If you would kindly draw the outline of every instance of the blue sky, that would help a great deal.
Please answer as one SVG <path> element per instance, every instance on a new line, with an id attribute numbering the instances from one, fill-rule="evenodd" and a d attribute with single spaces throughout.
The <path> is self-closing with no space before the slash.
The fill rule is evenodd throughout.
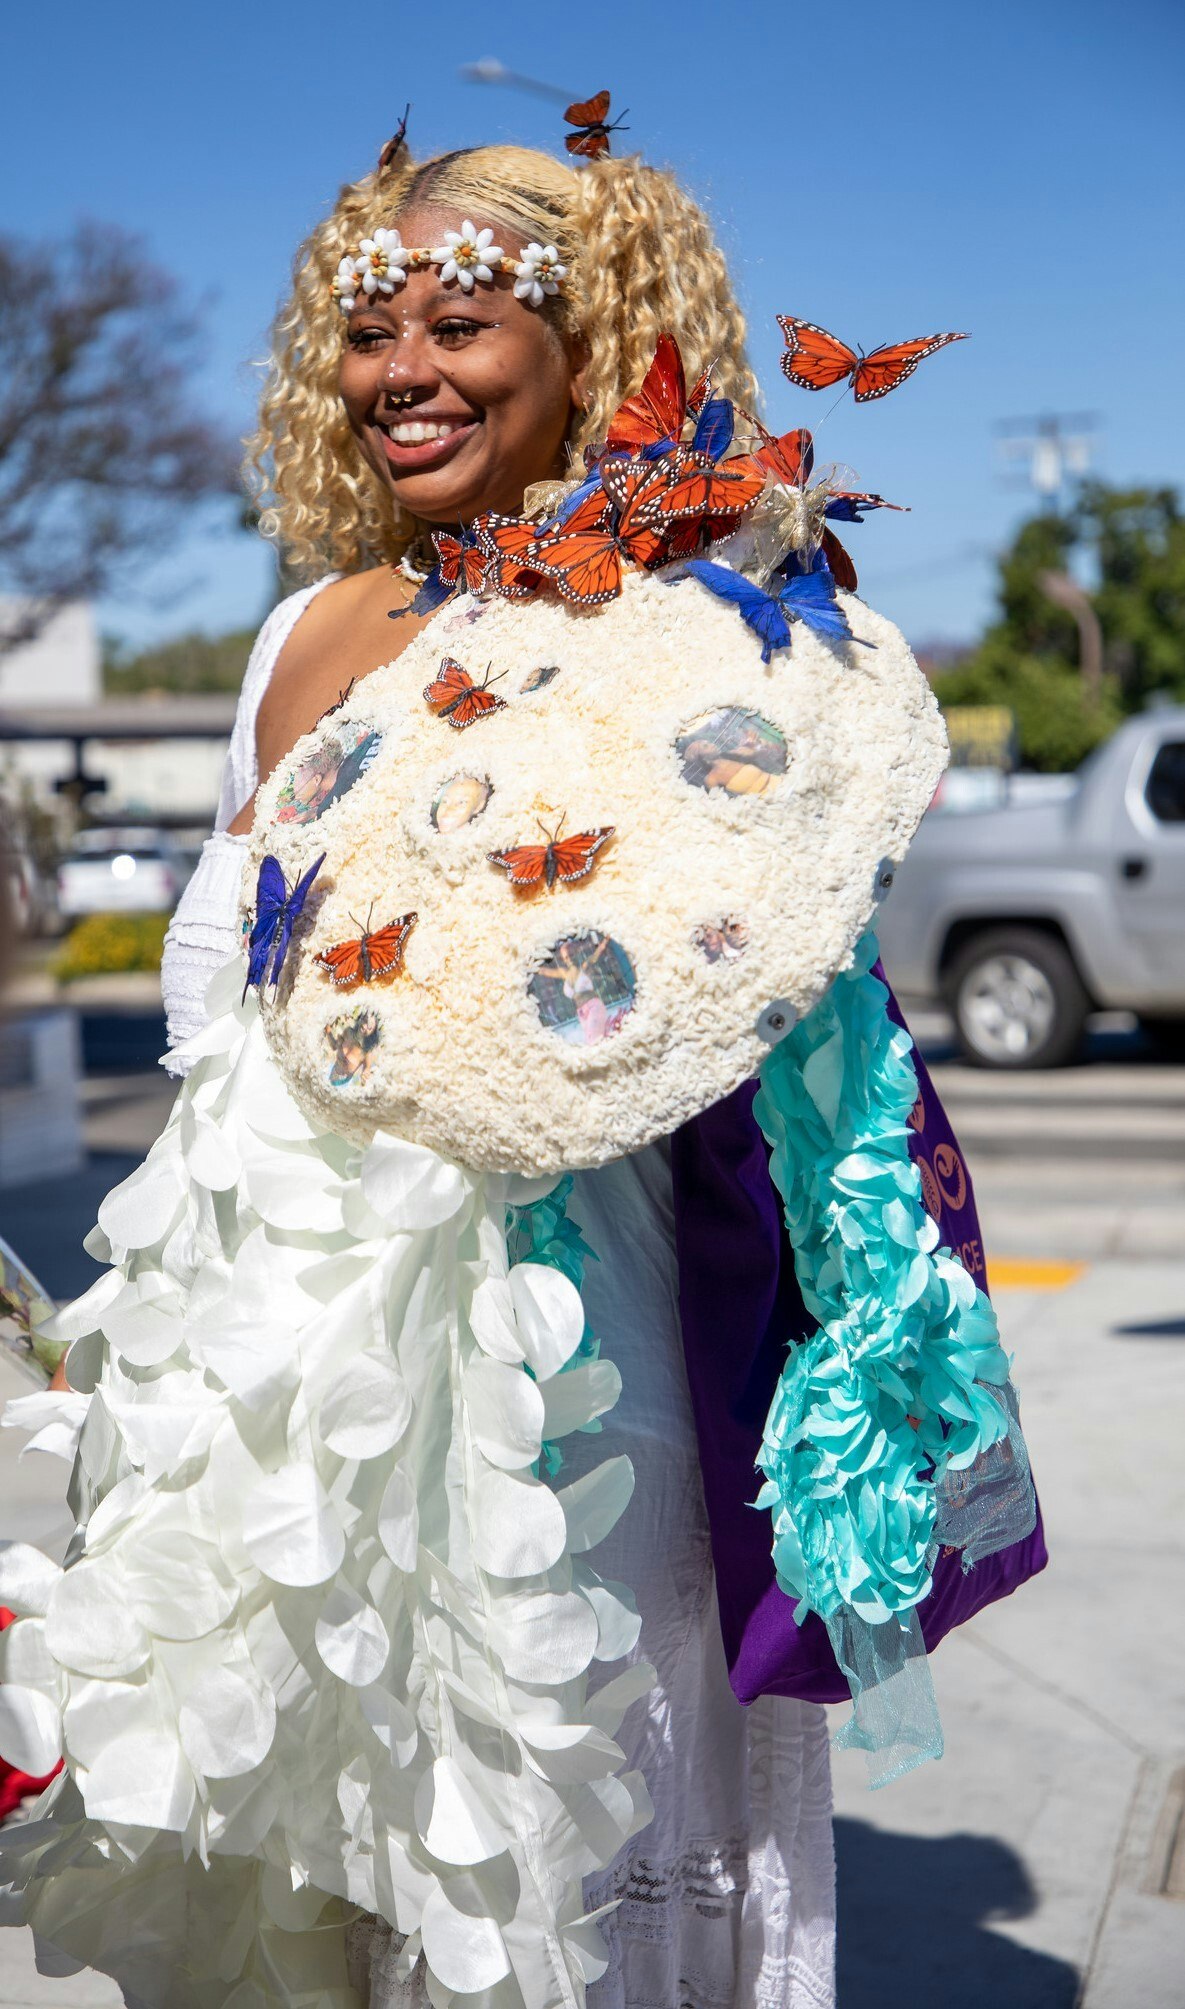
<path id="1" fill-rule="evenodd" d="M 304 0 L 78 3 L 10 10 L 3 33 L 8 84 L 0 152 L 1 224 L 48 248 L 81 214 L 133 228 L 208 306 L 207 406 L 246 430 L 268 326 L 296 243 L 332 201 L 338 182 L 366 170 L 409 97 L 416 152 L 492 139 L 555 147 L 559 113 L 543 100 L 461 81 L 459 66 L 486 55 L 584 95 L 606 84 L 629 113 L 630 144 L 681 174 L 714 214 L 751 322 L 753 356 L 777 425 L 818 422 L 829 401 L 792 390 L 778 372 L 778 310 L 817 320 L 860 346 L 950 327 L 973 330 L 974 340 L 936 356 L 889 400 L 859 409 L 843 402 L 818 437 L 821 456 L 851 465 L 865 484 L 913 507 L 850 533 L 865 594 L 918 640 L 975 635 L 992 606 L 992 556 L 1028 503 L 993 463 L 993 424 L 1002 418 L 1048 410 L 1098 412 L 1097 471 L 1112 481 L 1185 482 L 1185 390 L 1179 366 L 1185 283 L 1181 246 L 1181 121 L 1185 15 L 1177 0 L 1134 0 L 1122 10 L 1095 0 L 1000 0 L 974 9 L 951 0 L 804 8 L 758 0 L 725 7 L 589 0 L 582 5 L 315 6 Z M 214 522 L 194 532 L 133 596 L 101 607 L 104 627 L 133 641 L 254 622 L 269 602 L 271 557 L 255 541 Z"/>

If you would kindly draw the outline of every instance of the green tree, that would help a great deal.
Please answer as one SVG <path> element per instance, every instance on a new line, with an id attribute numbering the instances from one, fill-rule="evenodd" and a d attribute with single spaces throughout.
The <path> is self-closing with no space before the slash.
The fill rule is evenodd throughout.
<path id="1" fill-rule="evenodd" d="M 1120 490 L 1094 482 L 1083 486 L 1070 515 L 1042 514 L 1025 522 L 999 563 L 999 617 L 967 660 L 934 680 L 942 704 L 992 703 L 1009 705 L 1016 715 L 1023 762 L 1046 772 L 1072 768 L 1129 713 L 1139 709 L 1157 692 L 1185 702 L 1185 524 L 1177 494 L 1169 488 Z M 1104 635 L 1104 687 L 1096 701 L 1083 687 L 1078 668 L 1079 644 L 1074 619 L 1048 597 L 1041 584 L 1042 573 L 1065 573 L 1079 559 L 1096 576 L 1091 598 Z"/>
<path id="2" fill-rule="evenodd" d="M 213 638 L 193 633 L 130 656 L 110 643 L 104 649 L 103 678 L 104 690 L 112 695 L 157 691 L 177 693 L 238 692 L 256 630 L 246 629 Z"/>

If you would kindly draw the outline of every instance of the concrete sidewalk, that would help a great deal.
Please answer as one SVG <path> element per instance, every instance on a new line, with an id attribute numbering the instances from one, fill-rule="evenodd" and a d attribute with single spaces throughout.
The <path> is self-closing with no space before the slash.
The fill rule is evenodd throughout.
<path id="1" fill-rule="evenodd" d="M 838 2009 L 1181 2009 L 1185 2001 L 1185 1900 L 1162 1894 L 1168 1876 L 1185 1892 L 1185 1839 L 1173 1868 L 1174 1774 L 1185 1776 L 1185 1490 L 1185 1262 L 1106 1261 L 1057 1292 L 1000 1292 L 1001 1321 L 1015 1368 L 1053 1558 L 1046 1574 L 948 1639 L 933 1666 L 946 1735 L 946 1758 L 872 1795 L 859 1756 L 834 1756 L 840 1893 Z M 17 1464 L 18 1437 L 0 1431 L 0 1538 L 63 1539 L 65 1466 L 39 1457 Z M 0 2002 L 8 2009 L 113 2009 L 119 1994 L 96 1976 L 60 1980 L 37 1976 L 25 1935 L 0 1934 Z M 0 1394 L 22 1392 L 10 1367 Z"/>

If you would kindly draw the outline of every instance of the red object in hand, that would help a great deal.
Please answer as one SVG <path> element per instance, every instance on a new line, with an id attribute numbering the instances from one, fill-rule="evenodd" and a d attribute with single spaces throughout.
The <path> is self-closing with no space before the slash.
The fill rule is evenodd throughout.
<path id="1" fill-rule="evenodd" d="M 61 1769 L 61 1760 L 46 1777 L 35 1778 L 10 1766 L 0 1757 L 0 1825 L 28 1798 L 36 1796 L 46 1787 Z M 15 1614 L 6 1607 L 0 1606 L 0 1632 L 14 1622 Z"/>

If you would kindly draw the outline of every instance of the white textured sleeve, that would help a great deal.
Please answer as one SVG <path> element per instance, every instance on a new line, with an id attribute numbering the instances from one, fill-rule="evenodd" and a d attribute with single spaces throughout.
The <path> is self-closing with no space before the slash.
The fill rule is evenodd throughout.
<path id="1" fill-rule="evenodd" d="M 200 1030 L 206 1021 L 204 995 L 212 977 L 235 953 L 239 945 L 238 894 L 248 836 L 232 836 L 219 830 L 204 844 L 199 863 L 179 903 L 166 934 L 161 967 L 161 983 L 170 1049 Z M 179 1075 L 185 1071 L 170 1050 L 161 1061 L 169 1073 Z"/>

